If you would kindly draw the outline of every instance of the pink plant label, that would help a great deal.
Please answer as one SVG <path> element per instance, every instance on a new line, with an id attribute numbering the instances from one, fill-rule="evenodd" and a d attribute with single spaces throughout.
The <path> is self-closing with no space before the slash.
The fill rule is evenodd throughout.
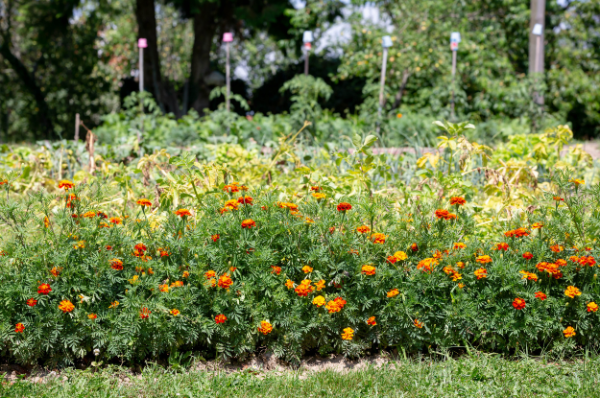
<path id="1" fill-rule="evenodd" d="M 147 48 L 147 39 L 145 38 L 139 38 L 138 41 L 138 47 L 141 48 Z"/>
<path id="2" fill-rule="evenodd" d="M 223 42 L 232 42 L 233 40 L 233 34 L 230 32 L 228 32 L 223 34 Z"/>

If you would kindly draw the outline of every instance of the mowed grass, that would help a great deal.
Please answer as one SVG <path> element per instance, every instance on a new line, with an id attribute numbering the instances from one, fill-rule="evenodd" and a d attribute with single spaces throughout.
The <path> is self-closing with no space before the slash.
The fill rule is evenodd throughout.
<path id="1" fill-rule="evenodd" d="M 330 371 L 313 372 L 289 371 L 278 373 L 241 371 L 233 373 L 192 371 L 183 373 L 177 373 L 155 367 L 148 368 L 138 375 L 134 375 L 122 369 L 110 368 L 94 373 L 90 371 L 63 371 L 60 379 L 50 379 L 44 383 L 35 383 L 25 380 L 10 382 L 4 381 L 0 390 L 0 397 L 70 397 L 101 397 L 105 398 L 128 397 L 252 397 L 345 397 L 562 397 L 600 397 L 600 359 L 549 362 L 531 359 L 508 360 L 495 357 L 484 356 L 442 361 L 425 360 L 417 361 L 407 360 L 392 362 L 380 368 L 369 368 L 341 373 Z"/>

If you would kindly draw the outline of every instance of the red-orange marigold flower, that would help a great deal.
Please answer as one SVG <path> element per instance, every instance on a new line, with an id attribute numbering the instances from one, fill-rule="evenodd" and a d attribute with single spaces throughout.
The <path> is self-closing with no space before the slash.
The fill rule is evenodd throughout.
<path id="1" fill-rule="evenodd" d="M 567 338 L 573 337 L 577 334 L 576 333 L 573 327 L 569 326 L 563 332 L 564 336 Z"/>
<path id="2" fill-rule="evenodd" d="M 225 191 L 231 193 L 235 193 L 240 191 L 240 189 L 237 184 L 228 184 L 223 187 L 224 192 Z"/>
<path id="3" fill-rule="evenodd" d="M 38 304 L 36 303 L 39 301 L 35 300 L 37 299 L 31 298 L 27 300 L 26 303 L 28 306 L 33 307 Z"/>
<path id="4" fill-rule="evenodd" d="M 257 328 L 259 332 L 263 334 L 264 335 L 266 335 L 272 332 L 273 328 L 272 324 L 270 322 L 263 320 L 262 322 L 261 320 L 261 325 Z"/>
<path id="5" fill-rule="evenodd" d="M 233 283 L 233 281 L 227 274 L 223 274 L 225 275 L 220 276 L 218 282 L 218 286 L 221 288 L 226 289 L 230 288 Z"/>
<path id="6" fill-rule="evenodd" d="M 418 247 L 417 243 L 415 243 L 411 244 L 411 247 L 410 247 L 413 252 L 414 252 L 418 251 Z"/>
<path id="7" fill-rule="evenodd" d="M 540 291 L 539 291 L 535 293 L 535 297 L 543 301 L 547 299 L 547 295 L 544 293 Z"/>
<path id="8" fill-rule="evenodd" d="M 387 236 L 382 233 L 375 233 L 371 235 L 371 240 L 372 240 L 374 244 L 381 244 L 385 243 L 386 239 Z"/>
<path id="9" fill-rule="evenodd" d="M 462 205 L 466 204 L 466 200 L 462 197 L 451 197 L 450 201 L 450 205 L 458 205 L 462 206 Z"/>
<path id="10" fill-rule="evenodd" d="M 52 289 L 49 284 L 45 283 L 43 284 L 41 284 L 38 288 L 38 294 L 42 294 L 46 295 L 50 293 L 52 290 Z"/>
<path id="11" fill-rule="evenodd" d="M 484 264 L 491 263 L 492 261 L 491 257 L 488 255 L 484 255 L 482 256 L 478 256 L 476 260 L 476 262 L 481 263 L 479 264 Z"/>
<path id="12" fill-rule="evenodd" d="M 247 219 L 243 221 L 242 220 L 241 227 L 245 229 L 245 228 L 250 229 L 257 226 L 254 220 L 250 219 Z"/>
<path id="13" fill-rule="evenodd" d="M 142 307 L 142 308 L 140 312 L 140 318 L 142 319 L 146 319 L 150 317 L 151 311 L 146 307 Z"/>
<path id="14" fill-rule="evenodd" d="M 344 212 L 352 209 L 352 205 L 346 202 L 342 202 L 337 205 L 337 211 L 340 212 Z"/>
<path id="15" fill-rule="evenodd" d="M 550 250 L 554 252 L 560 252 L 564 250 L 564 247 L 560 245 L 552 245 L 551 247 L 550 245 Z"/>
<path id="16" fill-rule="evenodd" d="M 24 329 L 25 331 L 25 326 L 21 323 L 17 323 L 15 326 L 15 333 L 23 333 Z"/>
<path id="17" fill-rule="evenodd" d="M 579 258 L 579 264 L 583 266 L 587 265 L 589 266 L 593 266 L 597 263 L 596 262 L 593 256 L 583 256 Z"/>
<path id="18" fill-rule="evenodd" d="M 372 230 L 368 227 L 369 226 L 363 225 L 356 228 L 356 230 L 357 232 L 363 234 L 368 233 Z"/>
<path id="19" fill-rule="evenodd" d="M 526 307 L 526 303 L 524 299 L 520 298 L 515 298 L 512 303 L 513 307 L 518 310 L 521 310 L 525 308 Z"/>
<path id="20" fill-rule="evenodd" d="M 533 258 L 533 254 L 529 252 L 524 252 L 526 253 L 523 253 L 522 257 L 525 259 L 529 260 Z"/>
<path id="21" fill-rule="evenodd" d="M 507 251 L 509 247 L 509 245 L 507 243 L 503 242 L 499 243 L 497 243 L 494 249 L 494 250 L 498 250 Z"/>
<path id="22" fill-rule="evenodd" d="M 178 209 L 173 213 L 180 217 L 188 216 L 192 216 L 191 212 L 187 209 Z"/>
<path id="23" fill-rule="evenodd" d="M 478 280 L 485 278 L 487 278 L 487 270 L 484 268 L 480 268 L 475 271 L 474 270 L 474 275 L 476 276 Z"/>
<path id="24" fill-rule="evenodd" d="M 587 304 L 587 312 L 594 312 L 598 311 L 599 306 L 594 302 L 591 302 Z"/>
<path id="25" fill-rule="evenodd" d="M 58 186 L 59 189 L 62 188 L 66 191 L 73 188 L 74 187 L 74 183 L 68 180 L 60 180 Z"/>
<path id="26" fill-rule="evenodd" d="M 73 311 L 75 307 L 74 306 L 69 300 L 62 300 L 60 303 L 58 308 L 65 313 Z"/>
<path id="27" fill-rule="evenodd" d="M 280 275 L 281 271 L 281 267 L 277 266 L 273 266 L 275 265 L 271 266 L 272 270 L 271 273 L 276 273 L 274 274 Z"/>
<path id="28" fill-rule="evenodd" d="M 372 316 L 368 318 L 366 322 L 369 325 L 373 326 L 377 325 L 376 318 L 375 316 Z"/>
<path id="29" fill-rule="evenodd" d="M 136 201 L 137 204 L 143 207 L 150 207 L 152 206 L 152 202 L 150 200 L 143 198 L 140 199 Z"/>
<path id="30" fill-rule="evenodd" d="M 363 265 L 361 269 L 361 273 L 371 276 L 376 274 L 376 268 L 372 266 L 368 265 Z"/>
<path id="31" fill-rule="evenodd" d="M 246 204 L 251 205 L 253 204 L 253 198 L 249 196 L 243 196 L 239 198 L 238 199 L 238 203 L 242 204 Z"/>
<path id="32" fill-rule="evenodd" d="M 121 270 L 123 270 L 123 264 L 121 260 L 115 258 L 109 261 L 112 269 L 120 271 Z"/>
<path id="33" fill-rule="evenodd" d="M 223 323 L 227 321 L 227 317 L 225 315 L 221 314 L 220 314 L 215 317 L 215 321 L 218 325 L 219 324 Z"/>
<path id="34" fill-rule="evenodd" d="M 416 318 L 413 322 L 414 326 L 420 329 L 423 328 L 424 324 L 417 319 Z"/>

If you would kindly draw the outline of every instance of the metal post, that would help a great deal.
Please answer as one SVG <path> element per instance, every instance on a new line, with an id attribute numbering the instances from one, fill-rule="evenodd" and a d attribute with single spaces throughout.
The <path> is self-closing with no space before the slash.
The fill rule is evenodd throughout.
<path id="1" fill-rule="evenodd" d="M 451 119 L 454 120 L 455 116 L 455 79 L 457 63 L 457 51 L 452 51 L 452 73 L 451 94 Z"/>
<path id="2" fill-rule="evenodd" d="M 144 87 L 143 58 L 143 47 L 139 47 L 139 92 L 143 92 L 144 91 Z"/>
<path id="3" fill-rule="evenodd" d="M 306 77 L 308 75 L 309 67 L 309 56 L 310 48 L 307 46 L 305 46 L 305 54 L 304 73 Z"/>
<path id="4" fill-rule="evenodd" d="M 530 20 L 529 43 L 529 74 L 532 76 L 539 73 L 541 75 L 544 71 L 544 36 L 545 16 L 546 0 L 531 0 L 530 5 Z M 543 93 L 534 92 L 534 101 L 540 105 L 544 105 L 544 98 Z M 536 25 L 540 25 L 539 29 L 535 29 Z"/>
<path id="5" fill-rule="evenodd" d="M 78 113 L 76 113 L 75 129 L 74 140 L 76 143 L 79 139 L 79 135 L 80 119 L 80 114 Z"/>
<path id="6" fill-rule="evenodd" d="M 305 76 L 308 76 L 309 66 L 309 57 L 311 46 L 312 48 L 313 36 L 312 31 L 305 31 L 303 34 L 303 40 L 305 52 L 305 59 L 304 72 Z"/>
<path id="7" fill-rule="evenodd" d="M 228 113 L 230 110 L 230 46 L 228 41 L 226 44 L 226 109 Z"/>
<path id="8" fill-rule="evenodd" d="M 384 105 L 384 91 L 386 71 L 388 54 L 388 48 L 384 47 L 383 50 L 383 56 L 381 73 L 380 84 L 379 103 L 378 114 L 378 118 L 381 118 L 382 109 Z"/>

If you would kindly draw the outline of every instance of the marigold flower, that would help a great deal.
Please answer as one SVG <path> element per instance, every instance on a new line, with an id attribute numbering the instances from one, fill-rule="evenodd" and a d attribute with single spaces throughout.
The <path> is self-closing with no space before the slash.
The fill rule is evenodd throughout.
<path id="1" fill-rule="evenodd" d="M 371 235 L 371 240 L 372 240 L 374 244 L 381 244 L 385 243 L 387 236 L 382 233 L 375 233 Z"/>
<path id="2" fill-rule="evenodd" d="M 345 212 L 352 209 L 352 205 L 346 202 L 342 202 L 337 205 L 337 211 L 340 212 Z"/>
<path id="3" fill-rule="evenodd" d="M 180 311 L 177 309 L 172 309 L 171 311 L 170 309 L 170 314 L 174 316 L 176 316 L 180 315 Z"/>
<path id="4" fill-rule="evenodd" d="M 111 268 L 118 271 L 123 270 L 123 263 L 121 260 L 114 258 L 113 259 L 109 261 Z"/>
<path id="5" fill-rule="evenodd" d="M 292 214 L 293 214 L 298 211 L 298 205 L 294 204 L 295 203 L 283 202 L 277 202 L 277 206 L 283 209 L 289 209 Z"/>
<path id="6" fill-rule="evenodd" d="M 74 187 L 74 183 L 68 180 L 60 180 L 58 186 L 59 189 L 62 188 L 66 191 L 73 188 Z"/>
<path id="7" fill-rule="evenodd" d="M 150 317 L 151 311 L 146 307 L 142 307 L 142 308 L 139 315 L 141 319 L 146 319 Z"/>
<path id="8" fill-rule="evenodd" d="M 258 331 L 264 335 L 266 335 L 272 332 L 273 328 L 273 326 L 268 321 L 264 320 L 263 320 L 258 328 L 257 327 Z"/>
<path id="9" fill-rule="evenodd" d="M 341 297 L 337 297 L 337 298 L 333 300 L 328 302 L 326 305 L 326 309 L 327 309 L 329 313 L 336 313 L 341 311 L 344 307 L 347 302 L 343 299 Z"/>
<path id="10" fill-rule="evenodd" d="M 327 196 L 326 194 L 318 192 L 314 193 L 312 193 L 312 196 L 317 200 L 321 200 L 326 198 Z"/>
<path id="11" fill-rule="evenodd" d="M 223 323 L 227 321 L 227 317 L 225 315 L 221 314 L 220 314 L 215 317 L 215 321 L 218 325 L 219 324 Z"/>
<path id="12" fill-rule="evenodd" d="M 579 263 L 579 257 L 574 255 L 572 256 L 571 257 L 570 255 L 569 260 L 576 263 Z"/>
<path id="13" fill-rule="evenodd" d="M 285 284 L 285 286 L 289 289 L 295 288 L 294 287 L 294 282 L 292 280 L 288 279 Z"/>
<path id="14" fill-rule="evenodd" d="M 567 261 L 563 259 L 557 259 L 555 262 L 555 263 L 558 267 L 562 267 L 567 265 Z"/>
<path id="15" fill-rule="evenodd" d="M 42 294 L 46 295 L 50 293 L 52 290 L 52 289 L 49 284 L 45 283 L 42 283 L 38 288 L 38 294 Z"/>
<path id="16" fill-rule="evenodd" d="M 27 300 L 26 303 L 28 306 L 33 307 L 38 304 L 36 303 L 39 301 L 35 300 L 37 299 L 31 298 Z"/>
<path id="17" fill-rule="evenodd" d="M 164 293 L 168 293 L 169 289 L 169 285 L 167 284 L 163 284 L 159 285 L 159 291 Z"/>
<path id="18" fill-rule="evenodd" d="M 437 209 L 435 212 L 435 216 L 439 219 L 445 218 L 448 217 L 449 212 L 447 211 L 449 210 L 441 209 Z"/>
<path id="19" fill-rule="evenodd" d="M 137 201 L 136 203 L 142 207 L 150 207 L 152 206 L 152 202 L 150 200 L 143 198 L 142 198 L 138 200 Z"/>
<path id="20" fill-rule="evenodd" d="M 564 293 L 567 297 L 569 297 L 573 299 L 575 296 L 579 296 L 581 295 L 581 291 L 577 288 L 574 286 L 568 286 Z"/>
<path id="21" fill-rule="evenodd" d="M 524 252 L 526 253 L 523 253 L 522 257 L 525 259 L 529 260 L 533 258 L 533 254 L 529 252 Z"/>
<path id="22" fill-rule="evenodd" d="M 0 181 L 0 186 L 8 184 L 8 181 L 5 179 Z"/>
<path id="23" fill-rule="evenodd" d="M 387 292 L 387 296 L 388 298 L 392 298 L 398 295 L 399 294 L 399 290 L 397 288 L 393 288 Z"/>
<path id="24" fill-rule="evenodd" d="M 481 263 L 479 264 L 484 264 L 491 263 L 492 261 L 491 257 L 488 255 L 477 256 L 476 262 Z"/>
<path id="25" fill-rule="evenodd" d="M 311 273 L 313 270 L 313 268 L 307 265 L 306 264 L 303 268 L 302 266 L 302 271 L 305 273 Z"/>
<path id="26" fill-rule="evenodd" d="M 521 310 L 525 308 L 526 307 L 526 303 L 524 299 L 520 298 L 515 298 L 512 303 L 513 307 L 518 310 Z"/>
<path id="27" fill-rule="evenodd" d="M 211 235 L 211 238 L 213 242 L 215 242 L 220 239 L 220 235 L 218 234 L 213 234 L 215 235 Z"/>
<path id="28" fill-rule="evenodd" d="M 564 201 L 564 199 L 562 197 L 558 196 L 553 196 L 553 200 L 558 201 L 556 202 L 560 201 Z"/>
<path id="29" fill-rule="evenodd" d="M 437 260 L 433 258 L 426 258 L 422 260 L 417 264 L 417 269 L 421 270 L 425 272 L 431 272 L 434 267 L 438 264 Z"/>
<path id="30" fill-rule="evenodd" d="M 539 291 L 535 293 L 535 297 L 543 301 L 547 299 L 547 295 L 544 293 L 540 291 Z"/>
<path id="31" fill-rule="evenodd" d="M 583 256 L 579 258 L 579 264 L 583 266 L 587 265 L 592 267 L 593 266 L 596 264 L 594 257 L 590 256 Z"/>
<path id="32" fill-rule="evenodd" d="M 560 245 L 552 245 L 551 247 L 550 245 L 550 250 L 554 252 L 562 252 L 564 249 L 564 247 Z"/>
<path id="33" fill-rule="evenodd" d="M 408 257 L 406 253 L 402 251 L 396 251 L 393 256 L 399 261 L 402 261 L 407 259 Z"/>
<path id="34" fill-rule="evenodd" d="M 277 266 L 271 266 L 272 270 L 271 273 L 276 273 L 274 274 L 280 275 L 281 271 L 281 267 Z"/>
<path id="35" fill-rule="evenodd" d="M 242 204 L 253 205 L 253 198 L 249 196 L 243 196 L 237 199 L 238 203 Z"/>
<path id="36" fill-rule="evenodd" d="M 15 333 L 23 333 L 24 329 L 25 331 L 25 326 L 21 323 L 17 323 L 15 326 Z"/>
<path id="37" fill-rule="evenodd" d="M 506 243 L 502 242 L 503 243 L 497 243 L 494 249 L 494 250 L 498 250 L 507 251 L 509 247 L 510 246 Z"/>
<path id="38" fill-rule="evenodd" d="M 399 260 L 394 256 L 389 256 L 385 259 L 390 263 L 393 264 L 397 262 Z"/>
<path id="39" fill-rule="evenodd" d="M 97 319 L 97 314 L 93 313 L 89 314 L 88 313 L 88 317 L 90 320 L 94 320 Z"/>
<path id="40" fill-rule="evenodd" d="M 122 218 L 118 217 L 111 217 L 109 220 L 109 222 L 113 224 L 118 225 L 122 224 Z"/>
<path id="41" fill-rule="evenodd" d="M 243 228 L 252 229 L 250 228 L 256 227 L 256 222 L 251 219 L 246 219 L 241 223 L 241 227 Z"/>
<path id="42" fill-rule="evenodd" d="M 318 186 L 311 186 L 310 190 L 314 192 L 317 192 L 321 190 L 322 188 Z"/>
<path id="43" fill-rule="evenodd" d="M 227 274 L 223 274 L 225 275 L 220 276 L 218 280 L 218 286 L 221 288 L 226 289 L 230 288 L 233 283 L 233 281 Z"/>
<path id="44" fill-rule="evenodd" d="M 577 186 L 580 185 L 585 184 L 585 181 L 581 179 L 569 179 L 569 182 L 575 183 L 573 184 Z"/>
<path id="45" fill-rule="evenodd" d="M 414 326 L 420 329 L 423 328 L 424 324 L 417 319 L 416 318 L 413 322 Z"/>
<path id="46" fill-rule="evenodd" d="M 208 270 L 205 274 L 206 279 L 210 279 L 215 277 L 216 276 L 216 272 L 212 270 Z"/>
<path id="47" fill-rule="evenodd" d="M 463 269 L 465 266 L 464 262 L 460 261 L 458 262 L 457 262 L 456 266 L 461 269 Z"/>
<path id="48" fill-rule="evenodd" d="M 44 218 L 44 224 L 45 228 L 49 228 L 50 224 L 50 221 L 48 217 L 46 215 Z"/>
<path id="49" fill-rule="evenodd" d="M 184 282 L 182 281 L 176 281 L 171 284 L 171 287 L 180 287 L 184 286 Z"/>
<path id="50" fill-rule="evenodd" d="M 343 332 L 341 336 L 343 340 L 351 340 L 353 339 L 354 331 L 353 329 L 348 327 L 348 328 L 343 329 Z"/>
<path id="51" fill-rule="evenodd" d="M 322 296 L 317 296 L 313 299 L 312 304 L 313 304 L 318 307 L 322 307 L 326 302 L 325 298 Z"/>
<path id="52" fill-rule="evenodd" d="M 575 336 L 576 334 L 576 333 L 573 327 L 569 326 L 563 332 L 565 338 L 570 338 Z"/>
<path id="53" fill-rule="evenodd" d="M 185 216 L 192 216 L 191 212 L 187 209 L 178 209 L 173 213 L 182 218 Z"/>
<path id="54" fill-rule="evenodd" d="M 316 290 L 319 291 L 320 291 L 325 288 L 326 284 L 325 280 L 319 280 L 315 285 Z"/>
<path id="55" fill-rule="evenodd" d="M 598 311 L 598 306 L 595 302 L 591 302 L 587 304 L 587 312 L 594 312 Z"/>
<path id="56" fill-rule="evenodd" d="M 61 267 L 53 267 L 50 271 L 50 272 L 54 277 L 58 277 L 63 268 Z"/>
<path id="57" fill-rule="evenodd" d="M 451 197 L 450 201 L 450 205 L 454 205 L 461 206 L 465 204 L 466 204 L 466 200 L 462 197 Z"/>
<path id="58" fill-rule="evenodd" d="M 372 266 L 368 265 L 363 265 L 361 269 L 361 273 L 366 275 L 371 276 L 376 274 L 376 268 Z"/>
<path id="59" fill-rule="evenodd" d="M 459 243 L 454 243 L 453 248 L 453 249 L 458 250 L 466 248 L 466 244 L 465 244 L 461 242 L 457 242 Z"/>
<path id="60" fill-rule="evenodd" d="M 487 270 L 484 268 L 480 268 L 475 271 L 474 270 L 474 275 L 476 276 L 478 280 L 485 278 L 487 278 Z"/>
<path id="61" fill-rule="evenodd" d="M 314 290 L 314 286 L 311 286 L 311 280 L 307 279 L 305 279 L 296 287 L 295 292 L 301 297 L 307 297 L 310 292 L 311 294 Z"/>
<path id="62" fill-rule="evenodd" d="M 368 226 L 364 225 L 361 226 L 356 228 L 356 230 L 357 232 L 362 234 L 369 233 L 371 230 Z"/>
<path id="63" fill-rule="evenodd" d="M 74 309 L 74 305 L 68 300 L 62 300 L 60 303 L 58 308 L 65 313 L 70 312 L 72 312 Z"/>
<path id="64" fill-rule="evenodd" d="M 530 234 L 530 232 L 526 229 L 522 227 L 517 229 L 508 231 L 504 233 L 505 236 L 511 238 L 518 238 L 531 235 Z"/>
<path id="65" fill-rule="evenodd" d="M 184 271 L 182 275 L 183 278 L 188 278 L 190 275 L 189 271 Z"/>
<path id="66" fill-rule="evenodd" d="M 225 191 L 231 193 L 235 193 L 240 191 L 239 186 L 238 188 L 237 184 L 228 184 L 223 187 L 224 192 Z"/>
<path id="67" fill-rule="evenodd" d="M 115 307 L 119 306 L 120 303 L 117 301 L 113 301 L 112 303 L 111 301 L 111 305 L 107 308 L 111 309 L 109 308 L 117 308 Z"/>
<path id="68" fill-rule="evenodd" d="M 376 318 L 375 316 L 370 316 L 372 317 L 369 317 L 367 321 L 365 322 L 369 325 L 373 326 L 377 325 Z"/>
<path id="69" fill-rule="evenodd" d="M 532 229 L 541 229 L 543 227 L 543 223 L 537 222 L 532 225 Z"/>
<path id="70" fill-rule="evenodd" d="M 538 276 L 536 274 L 524 271 L 523 269 L 522 271 L 518 271 L 523 275 L 522 279 L 526 279 L 536 281 L 538 280 Z"/>

